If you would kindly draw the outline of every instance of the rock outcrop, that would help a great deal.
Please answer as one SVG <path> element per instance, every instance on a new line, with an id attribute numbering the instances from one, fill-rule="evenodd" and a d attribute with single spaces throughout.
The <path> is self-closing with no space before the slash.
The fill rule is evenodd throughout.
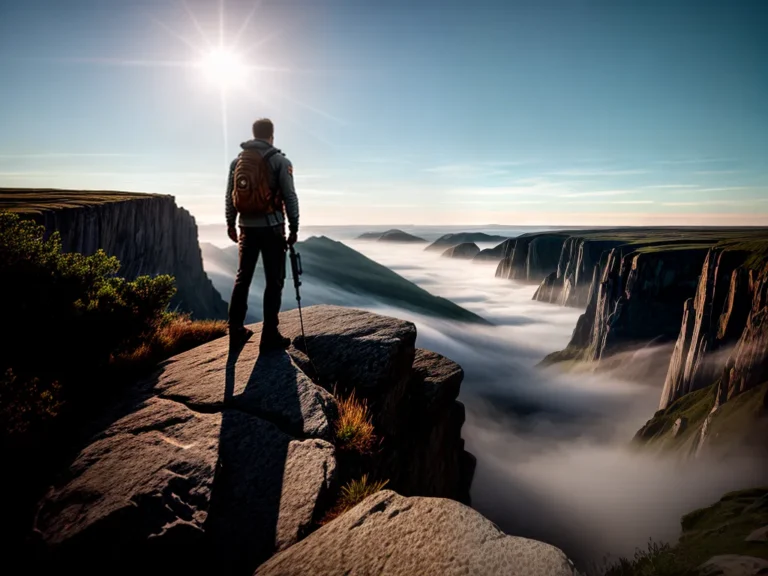
<path id="1" fill-rule="evenodd" d="M 383 232 L 370 232 L 362 234 L 357 239 L 366 240 L 372 240 L 384 242 L 401 243 L 423 243 L 427 242 L 426 240 L 398 229 L 393 229 Z"/>
<path id="2" fill-rule="evenodd" d="M 624 254 L 621 248 L 615 248 L 609 253 L 602 274 L 598 277 L 599 268 L 593 269 L 593 280 L 586 311 L 579 319 L 570 342 L 565 350 L 547 356 L 545 363 L 567 360 L 597 361 L 635 345 L 644 345 L 652 341 L 659 343 L 672 340 L 678 336 L 684 302 L 694 291 L 707 250 L 703 248 L 640 251 Z"/>
<path id="3" fill-rule="evenodd" d="M 319 576 L 342 574 L 370 574 L 444 576 L 467 574 L 503 574 L 507 576 L 574 576 L 575 572 L 570 561 L 560 550 L 540 542 L 508 536 L 474 510 L 451 500 L 428 498 L 405 498 L 387 490 L 369 497 L 353 509 L 311 535 L 300 543 L 277 555 L 261 566 L 255 573 L 261 576 L 287 576 L 297 574 L 313 574 Z"/>
<path id="4" fill-rule="evenodd" d="M 600 276 L 602 268 L 606 264 L 609 251 L 623 243 L 619 240 L 603 240 L 586 237 L 570 236 L 564 242 L 556 270 L 549 273 L 544 279 L 532 299 L 539 301 L 572 307 L 584 307 L 588 304 L 591 285 L 596 273 Z"/>
<path id="5" fill-rule="evenodd" d="M 721 376 L 725 377 L 726 395 L 730 396 L 768 380 L 768 373 L 759 367 L 768 364 L 768 341 L 763 319 L 768 313 L 768 265 L 762 271 L 743 266 L 749 254 L 742 251 L 711 249 L 708 254 L 703 267 L 695 297 L 687 300 L 684 305 L 682 322 L 660 402 L 660 409 L 664 409 L 673 401 L 688 393 L 711 385 Z M 730 350 L 736 347 L 732 356 Z"/>
<path id="6" fill-rule="evenodd" d="M 142 275 L 170 274 L 176 278 L 177 293 L 171 305 L 191 314 L 196 318 L 227 318 L 227 305 L 213 286 L 203 268 L 195 220 L 187 211 L 177 206 L 173 197 L 167 195 L 89 192 L 53 190 L 3 190 L 4 207 L 34 219 L 44 226 L 47 234 L 59 232 L 64 252 L 77 252 L 89 255 L 100 249 L 120 260 L 122 267 L 119 273 L 129 279 Z"/>
<path id="7" fill-rule="evenodd" d="M 567 234 L 549 233 L 538 233 L 522 235 L 506 245 L 502 259 L 497 266 L 496 277 L 534 283 L 539 283 L 555 269 L 557 268 L 563 246 L 567 238 Z"/>
<path id="8" fill-rule="evenodd" d="M 503 258 L 505 253 L 509 250 L 509 245 L 514 243 L 516 239 L 508 239 L 492 248 L 483 249 L 473 258 L 473 262 L 498 262 Z"/>
<path id="9" fill-rule="evenodd" d="M 415 349 L 416 328 L 410 323 L 357 310 L 331 307 L 314 307 L 304 310 L 307 339 L 302 339 L 297 312 L 281 314 L 281 331 L 296 339 L 298 348 L 259 354 L 259 330 L 240 350 L 231 350 L 225 337 L 168 360 L 157 375 L 136 387 L 105 419 L 103 429 L 80 454 L 39 505 L 35 526 L 40 544 L 40 558 L 58 568 L 76 568 L 77 573 L 101 573 L 106 559 L 121 572 L 177 573 L 206 567 L 218 573 L 247 574 L 272 554 L 302 540 L 333 502 L 338 465 L 333 431 L 339 408 L 326 387 L 341 393 L 352 388 L 369 403 L 382 444 L 374 474 L 390 480 L 390 486 L 406 494 L 466 498 L 472 474 L 460 435 L 464 412 L 456 399 L 463 373 L 456 364 L 436 354 Z"/>
<path id="10" fill-rule="evenodd" d="M 479 254 L 480 250 L 476 244 L 468 242 L 467 243 L 463 243 L 447 249 L 442 253 L 442 257 L 460 259 L 472 259 Z"/>
<path id="11" fill-rule="evenodd" d="M 507 239 L 505 236 L 493 235 L 480 232 L 463 232 L 461 233 L 453 233 L 442 236 L 424 249 L 427 250 L 444 251 L 448 248 L 464 243 L 498 243 Z"/>

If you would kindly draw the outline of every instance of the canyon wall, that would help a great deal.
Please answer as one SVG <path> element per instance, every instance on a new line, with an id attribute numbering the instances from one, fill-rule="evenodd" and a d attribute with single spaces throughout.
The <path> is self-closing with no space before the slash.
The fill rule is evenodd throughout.
<path id="1" fill-rule="evenodd" d="M 49 200 L 46 191 L 25 191 L 11 208 L 23 216 L 29 216 L 45 226 L 46 234 L 57 232 L 61 235 L 63 251 L 89 255 L 102 248 L 108 255 L 117 257 L 121 263 L 120 274 L 129 279 L 142 275 L 170 274 L 176 278 L 177 293 L 171 306 L 200 318 L 224 319 L 227 315 L 227 304 L 213 286 L 203 269 L 195 219 L 188 211 L 177 206 L 173 197 L 165 195 L 111 193 L 107 196 L 86 192 L 67 192 L 63 199 L 63 192 L 58 191 L 54 202 Z"/>
<path id="2" fill-rule="evenodd" d="M 664 386 L 659 408 L 664 409 L 680 397 L 711 385 L 720 378 L 721 393 L 727 399 L 768 380 L 768 264 L 754 267 L 745 265 L 750 256 L 749 252 L 712 249 L 707 256 L 694 298 L 685 301 L 682 323 Z"/>
<path id="3" fill-rule="evenodd" d="M 496 277 L 536 283 L 541 282 L 558 264 L 563 245 L 568 237 L 567 234 L 547 233 L 523 235 L 505 244 L 502 259 L 499 263 L 496 270 Z"/>

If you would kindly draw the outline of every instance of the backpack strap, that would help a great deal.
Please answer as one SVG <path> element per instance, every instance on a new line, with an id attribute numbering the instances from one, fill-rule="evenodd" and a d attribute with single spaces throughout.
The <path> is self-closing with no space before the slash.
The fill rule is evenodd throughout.
<path id="1" fill-rule="evenodd" d="M 279 152 L 279 150 L 273 147 L 263 155 L 263 161 L 268 162 L 271 158 L 272 157 Z"/>

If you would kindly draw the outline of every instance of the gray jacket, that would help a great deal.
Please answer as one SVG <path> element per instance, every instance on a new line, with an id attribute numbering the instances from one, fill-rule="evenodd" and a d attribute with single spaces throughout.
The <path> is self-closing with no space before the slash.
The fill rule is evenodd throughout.
<path id="1" fill-rule="evenodd" d="M 293 182 L 292 165 L 290 161 L 279 149 L 268 161 L 271 171 L 270 189 L 275 193 L 281 192 L 289 224 L 289 231 L 298 232 L 299 220 L 299 211 L 298 200 Z M 264 216 L 251 216 L 239 215 L 239 226 L 244 227 L 261 227 L 282 225 L 284 221 L 282 212 L 275 212 Z M 232 194 L 234 183 L 234 174 L 237 158 L 230 165 L 226 195 L 225 213 L 228 227 L 234 227 L 237 214 L 233 201 Z M 267 141 L 255 139 L 242 143 L 241 148 L 259 150 L 263 155 L 273 147 Z"/>

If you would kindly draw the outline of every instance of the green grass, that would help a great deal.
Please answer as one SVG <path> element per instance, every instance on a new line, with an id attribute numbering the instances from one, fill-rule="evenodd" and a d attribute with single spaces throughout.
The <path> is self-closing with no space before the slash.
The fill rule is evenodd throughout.
<path id="1" fill-rule="evenodd" d="M 635 442 L 658 446 L 665 449 L 672 449 L 679 448 L 687 444 L 698 431 L 704 420 L 710 412 L 715 403 L 717 384 L 687 394 L 673 402 L 666 409 L 658 411 L 635 436 Z M 672 437 L 672 429 L 675 422 L 679 418 L 687 418 L 687 428 L 675 438 Z"/>
<path id="2" fill-rule="evenodd" d="M 47 189 L 22 189 L 0 188 L 0 209 L 22 214 L 39 214 L 46 211 L 97 205 L 106 203 L 157 197 L 162 197 L 162 195 L 114 191 L 94 191 Z"/>
<path id="3" fill-rule="evenodd" d="M 768 486 L 728 493 L 712 506 L 696 510 L 684 516 L 681 521 L 682 533 L 677 543 L 673 547 L 668 544 L 649 542 L 646 550 L 638 550 L 632 558 L 622 558 L 603 572 L 604 576 L 693 576 L 698 572 L 696 568 L 714 556 L 728 554 L 744 555 L 768 559 L 768 545 L 758 542 L 745 542 L 751 532 L 768 524 Z"/>
<path id="4" fill-rule="evenodd" d="M 729 447 L 738 446 L 765 450 L 764 438 L 768 432 L 768 381 L 732 398 L 723 404 L 713 415 L 709 424 L 708 436 L 709 447 L 717 453 L 729 451 Z M 688 394 L 678 399 L 665 409 L 657 412 L 635 436 L 634 443 L 654 447 L 660 450 L 685 451 L 690 449 L 704 421 L 710 413 L 715 403 L 717 384 Z M 672 434 L 672 428 L 676 420 L 681 417 L 687 419 L 687 428 L 675 438 Z"/>

